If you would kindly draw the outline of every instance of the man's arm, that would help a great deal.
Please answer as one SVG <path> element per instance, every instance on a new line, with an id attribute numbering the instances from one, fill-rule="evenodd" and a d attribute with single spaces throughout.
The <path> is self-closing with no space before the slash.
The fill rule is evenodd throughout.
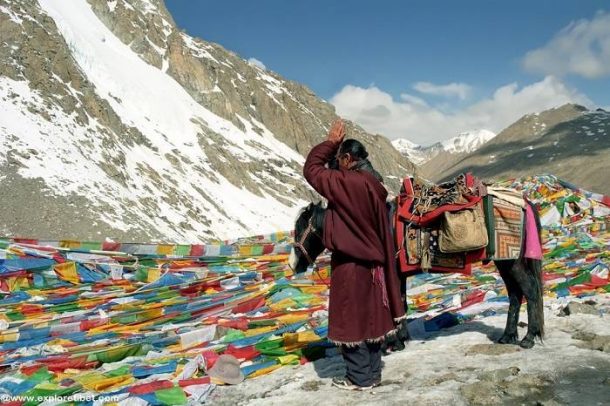
<path id="1" fill-rule="evenodd" d="M 336 188 L 337 184 L 342 182 L 339 178 L 343 178 L 344 174 L 340 171 L 326 168 L 325 166 L 335 155 L 345 135 L 345 128 L 344 124 L 340 119 L 333 123 L 326 141 L 319 144 L 312 149 L 308 155 L 303 169 L 304 177 L 313 188 L 321 195 L 330 201 L 333 201 L 333 192 Z"/>

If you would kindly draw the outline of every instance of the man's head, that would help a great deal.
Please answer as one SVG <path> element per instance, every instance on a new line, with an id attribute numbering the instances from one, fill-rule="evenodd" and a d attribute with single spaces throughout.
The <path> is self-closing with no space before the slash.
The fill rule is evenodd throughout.
<path id="1" fill-rule="evenodd" d="M 341 168 L 348 169 L 352 168 L 357 162 L 368 157 L 368 154 L 363 144 L 355 139 L 346 139 L 341 145 L 336 156 L 336 158 Z"/>

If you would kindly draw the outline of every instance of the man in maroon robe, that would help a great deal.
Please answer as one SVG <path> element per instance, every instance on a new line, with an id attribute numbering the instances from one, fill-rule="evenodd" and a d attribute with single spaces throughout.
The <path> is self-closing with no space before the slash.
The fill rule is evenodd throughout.
<path id="1" fill-rule="evenodd" d="M 333 378 L 333 385 L 347 389 L 365 390 L 379 384 L 381 380 L 381 353 L 380 344 L 386 335 L 395 333 L 397 323 L 406 317 L 400 294 L 399 283 L 395 268 L 395 253 L 388 222 L 386 202 L 387 191 L 366 159 L 368 155 L 363 145 L 355 140 L 343 140 L 345 136 L 345 124 L 339 120 L 332 124 L 327 140 L 316 146 L 310 151 L 304 166 L 304 175 L 309 184 L 321 195 L 328 200 L 328 208 L 325 215 L 323 240 L 325 247 L 332 251 L 331 264 L 331 283 L 329 305 L 329 340 L 341 346 L 347 370 L 346 378 Z M 325 166 L 335 156 L 339 163 L 339 169 L 330 169 Z"/>

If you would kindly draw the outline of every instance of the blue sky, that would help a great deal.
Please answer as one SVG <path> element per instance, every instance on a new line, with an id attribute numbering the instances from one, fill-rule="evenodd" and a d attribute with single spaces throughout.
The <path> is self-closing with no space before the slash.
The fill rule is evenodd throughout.
<path id="1" fill-rule="evenodd" d="M 391 138 L 407 138 L 417 143 L 426 144 L 453 136 L 462 131 L 483 128 L 498 132 L 525 113 L 544 109 L 570 101 L 584 103 L 591 107 L 610 107 L 610 3 L 600 0 L 480 1 L 422 1 L 252 0 L 195 1 L 167 0 L 166 4 L 178 25 L 191 35 L 218 43 L 247 59 L 253 58 L 283 77 L 303 83 L 336 106 L 338 113 L 363 125 L 367 130 L 381 133 Z"/>

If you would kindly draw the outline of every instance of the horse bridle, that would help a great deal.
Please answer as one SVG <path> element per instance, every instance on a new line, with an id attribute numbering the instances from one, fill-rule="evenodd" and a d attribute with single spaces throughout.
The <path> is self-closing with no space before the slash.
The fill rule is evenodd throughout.
<path id="1" fill-rule="evenodd" d="M 316 236 L 321 239 L 320 235 L 316 231 L 312 223 L 315 213 L 312 213 L 312 216 L 309 218 L 307 226 L 301 237 L 300 241 L 294 243 L 293 246 L 299 249 L 303 254 L 308 262 L 308 265 L 313 265 L 313 268 L 317 275 L 320 280 L 330 289 L 330 285 L 321 275 L 317 266 L 303 245 L 304 242 L 309 235 L 310 232 Z"/>
<path id="2" fill-rule="evenodd" d="M 305 257 L 308 262 L 308 265 L 314 264 L 314 262 L 306 249 L 303 244 L 306 240 L 309 235 L 309 233 L 313 233 L 315 235 L 319 238 L 321 237 L 317 234 L 312 222 L 315 213 L 312 213 L 312 216 L 308 219 L 308 224 L 299 241 L 294 243 L 293 246 L 299 249 Z"/>

